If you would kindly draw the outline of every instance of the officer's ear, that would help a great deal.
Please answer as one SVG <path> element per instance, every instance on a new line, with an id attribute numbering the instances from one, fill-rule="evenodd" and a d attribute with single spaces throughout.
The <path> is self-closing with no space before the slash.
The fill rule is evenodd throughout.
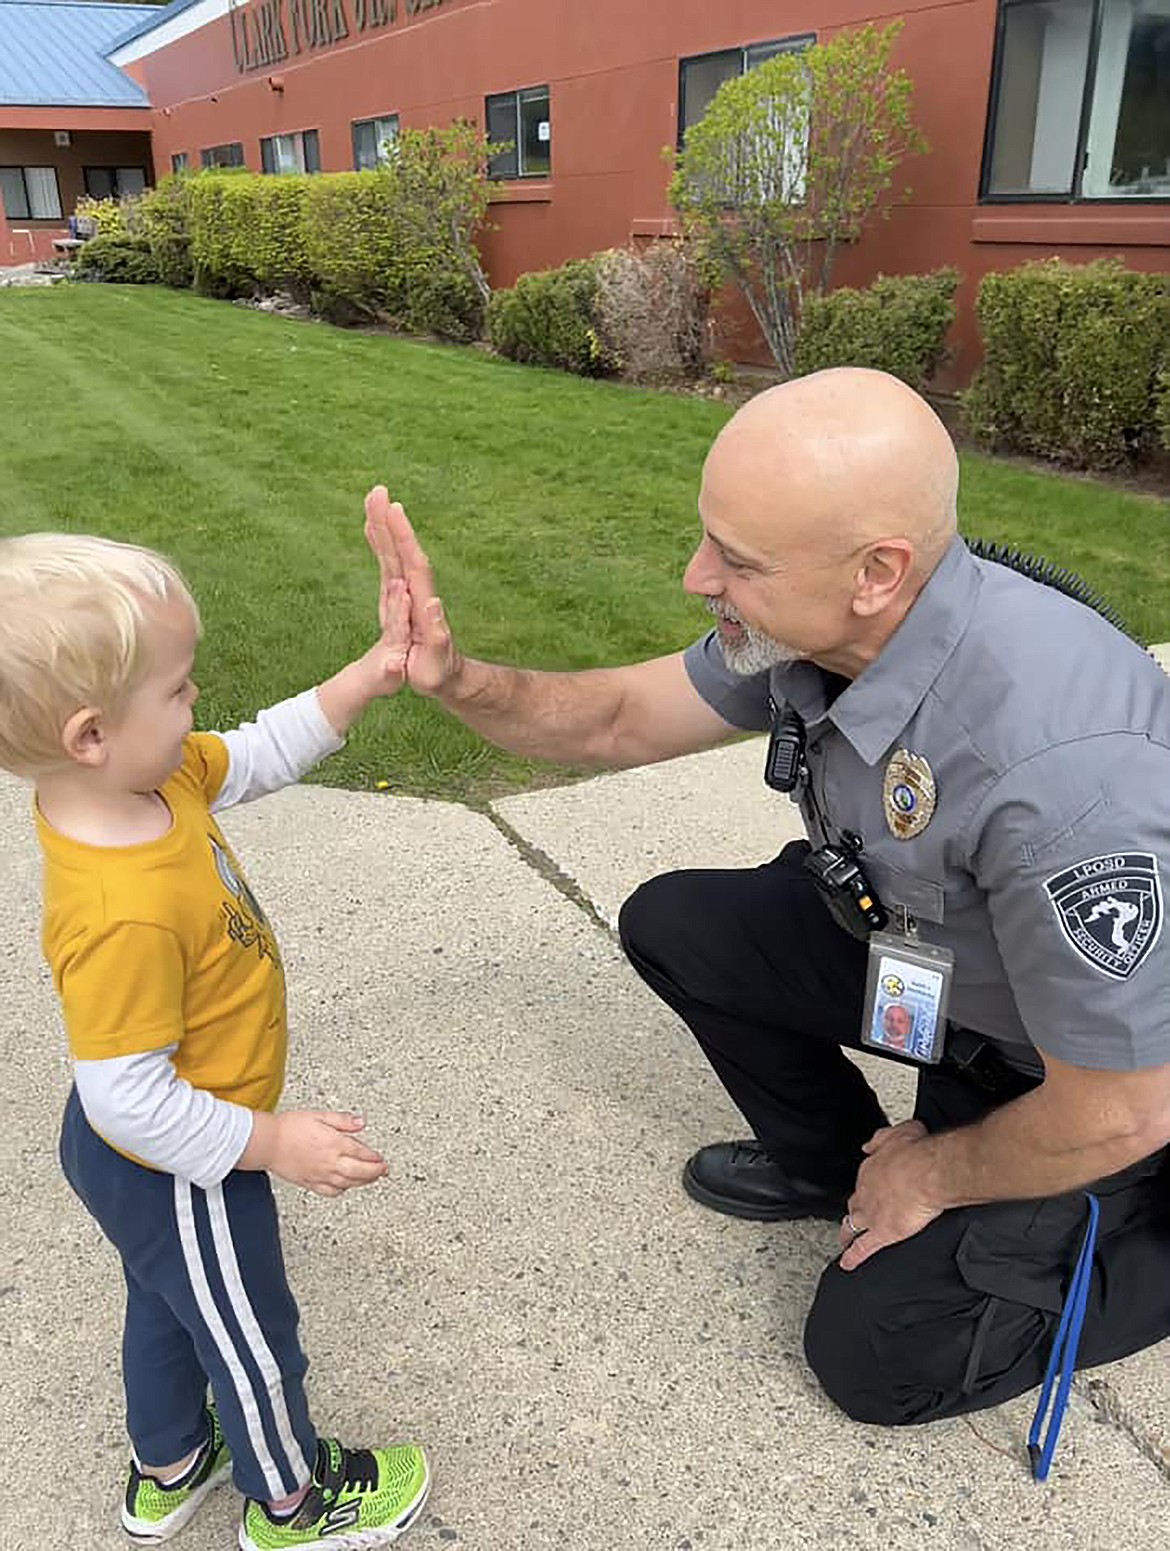
<path id="1" fill-rule="evenodd" d="M 853 576 L 853 612 L 867 618 L 880 614 L 899 593 L 914 564 L 914 547 L 910 540 L 901 537 L 878 540 L 863 551 Z"/>

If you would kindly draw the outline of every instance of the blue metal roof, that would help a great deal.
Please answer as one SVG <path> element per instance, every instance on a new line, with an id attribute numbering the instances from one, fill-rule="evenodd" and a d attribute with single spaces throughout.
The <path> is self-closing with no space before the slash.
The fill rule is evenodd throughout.
<path id="1" fill-rule="evenodd" d="M 159 14 L 157 7 L 103 3 L 93 0 L 0 0 L 0 105 L 21 106 L 147 108 L 150 102 L 142 88 L 104 57 L 114 40 L 146 19 L 153 21 Z"/>
<path id="2" fill-rule="evenodd" d="M 137 10 L 137 20 L 126 31 L 114 38 L 106 51 L 111 52 L 147 33 L 171 18 L 197 4 L 199 0 L 170 0 L 169 4 L 150 7 L 125 8 Z"/>

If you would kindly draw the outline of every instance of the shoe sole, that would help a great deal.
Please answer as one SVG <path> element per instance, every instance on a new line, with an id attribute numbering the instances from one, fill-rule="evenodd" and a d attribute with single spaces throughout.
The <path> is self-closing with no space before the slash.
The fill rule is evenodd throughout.
<path id="1" fill-rule="evenodd" d="M 737 1198 L 725 1196 L 712 1191 L 698 1181 L 689 1160 L 683 1170 L 682 1181 L 685 1192 L 694 1200 L 714 1211 L 745 1220 L 770 1222 L 814 1219 L 835 1222 L 840 1221 L 845 1211 L 845 1204 L 825 1200 L 822 1205 L 811 1201 L 804 1205 L 794 1202 L 772 1207 L 747 1203 Z"/>
<path id="2" fill-rule="evenodd" d="M 395 1525 L 360 1530 L 352 1534 L 329 1534 L 305 1545 L 319 1544 L 328 1547 L 330 1551 L 376 1551 L 376 1548 L 392 1544 L 414 1524 L 427 1500 L 431 1484 L 429 1466 L 424 1463 L 425 1476 L 419 1494 Z M 242 1522 L 238 1534 L 239 1551 L 263 1551 L 250 1537 Z"/>
<path id="3" fill-rule="evenodd" d="M 226 1459 L 191 1495 L 183 1505 L 161 1523 L 142 1520 L 128 1513 L 124 1505 L 121 1514 L 122 1528 L 139 1545 L 160 1544 L 174 1537 L 191 1521 L 209 1494 L 229 1479 L 231 1472 L 231 1459 Z"/>

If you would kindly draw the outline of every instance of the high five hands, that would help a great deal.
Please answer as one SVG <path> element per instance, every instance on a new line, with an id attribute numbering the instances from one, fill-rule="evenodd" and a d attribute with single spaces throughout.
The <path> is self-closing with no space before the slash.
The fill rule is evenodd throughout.
<path id="1" fill-rule="evenodd" d="M 380 566 L 379 618 L 384 632 L 397 627 L 404 614 L 410 620 L 405 642 L 405 680 L 418 694 L 436 696 L 458 673 L 462 664 L 445 619 L 442 602 L 436 593 L 431 568 L 400 503 L 390 501 L 386 487 L 378 485 L 365 498 L 365 536 Z"/>

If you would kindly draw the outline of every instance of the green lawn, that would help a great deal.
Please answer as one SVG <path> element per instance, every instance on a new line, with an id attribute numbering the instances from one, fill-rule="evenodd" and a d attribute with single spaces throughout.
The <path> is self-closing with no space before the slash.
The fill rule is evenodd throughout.
<path id="1" fill-rule="evenodd" d="M 375 577 L 361 534 L 362 495 L 377 480 L 404 502 L 431 554 L 450 617 L 466 650 L 492 658 L 558 668 L 629 661 L 684 645 L 706 627 L 703 607 L 682 594 L 678 581 L 697 534 L 695 499 L 703 456 L 728 412 L 720 405 L 512 366 L 483 354 L 308 326 L 180 293 L 95 286 L 0 292 L 0 533 L 47 527 L 94 531 L 155 545 L 177 557 L 200 599 L 207 631 L 199 663 L 201 723 L 225 725 L 328 674 L 372 639 Z M 1149 640 L 1170 638 L 1170 527 L 1167 503 L 969 456 L 964 460 L 964 530 L 1033 549 L 1079 570 Z M 491 750 L 433 706 L 405 693 L 373 711 L 325 773 L 333 783 L 469 797 L 553 779 L 553 772 Z"/>

